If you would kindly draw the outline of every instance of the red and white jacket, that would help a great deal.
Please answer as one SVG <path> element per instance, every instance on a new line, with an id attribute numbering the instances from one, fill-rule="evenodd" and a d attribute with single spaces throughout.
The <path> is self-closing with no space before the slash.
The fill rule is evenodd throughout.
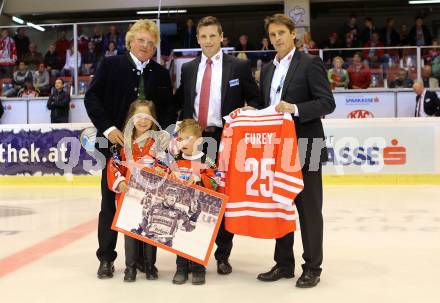
<path id="1" fill-rule="evenodd" d="M 296 214 L 294 204 L 294 200 L 304 187 L 302 177 L 294 122 L 290 114 L 276 113 L 274 105 L 262 110 L 235 111 L 225 118 L 226 122 L 219 151 L 219 159 L 218 168 L 221 177 L 220 191 L 229 196 L 225 214 L 225 228 L 232 233 L 260 238 L 279 238 L 296 229 Z"/>
<path id="2" fill-rule="evenodd" d="M 119 200 L 119 196 L 121 192 L 118 189 L 120 182 L 125 181 L 128 174 L 128 169 L 125 165 L 119 164 L 113 157 L 108 160 L 107 165 L 107 180 L 109 189 L 117 193 L 116 200 Z M 132 146 L 132 151 L 133 161 L 138 162 L 139 160 L 143 160 L 147 166 L 151 163 L 154 163 L 154 160 L 152 152 L 153 146 L 155 142 L 153 138 L 148 138 L 142 148 L 135 142 Z M 123 162 L 127 160 L 125 148 L 122 148 L 120 154 L 120 161 Z"/>
<path id="3" fill-rule="evenodd" d="M 0 65 L 5 66 L 10 66 L 15 65 L 15 64 L 17 60 L 17 51 L 15 41 L 9 36 L 5 38 L 0 38 Z"/>

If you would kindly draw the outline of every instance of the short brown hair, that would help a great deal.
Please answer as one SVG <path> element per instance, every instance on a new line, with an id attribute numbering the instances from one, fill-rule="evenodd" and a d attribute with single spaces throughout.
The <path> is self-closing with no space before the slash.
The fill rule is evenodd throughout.
<path id="1" fill-rule="evenodd" d="M 198 138 L 202 137 L 202 128 L 198 122 L 196 120 L 192 119 L 185 119 L 180 123 L 178 125 L 178 133 L 179 135 L 183 132 L 187 131 L 194 135 L 194 136 Z"/>
<path id="2" fill-rule="evenodd" d="M 284 25 L 288 28 L 290 32 L 293 32 L 295 29 L 295 25 L 292 19 L 286 15 L 284 14 L 274 14 L 274 15 L 266 17 L 264 21 L 265 23 L 265 29 L 267 33 L 268 31 L 269 25 L 274 24 Z"/>
<path id="3" fill-rule="evenodd" d="M 221 24 L 216 17 L 210 16 L 206 16 L 199 21 L 197 25 L 197 35 L 199 31 L 199 28 L 207 26 L 213 25 L 217 26 L 219 34 L 221 35 L 223 31 L 222 32 L 222 28 Z"/>

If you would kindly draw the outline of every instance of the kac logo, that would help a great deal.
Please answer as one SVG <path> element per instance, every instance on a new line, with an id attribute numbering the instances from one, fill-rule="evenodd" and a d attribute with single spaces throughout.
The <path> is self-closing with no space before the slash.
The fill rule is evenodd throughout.
<path id="1" fill-rule="evenodd" d="M 374 114 L 371 112 L 367 110 L 355 110 L 351 112 L 347 115 L 347 118 L 354 119 L 372 118 L 374 118 Z"/>

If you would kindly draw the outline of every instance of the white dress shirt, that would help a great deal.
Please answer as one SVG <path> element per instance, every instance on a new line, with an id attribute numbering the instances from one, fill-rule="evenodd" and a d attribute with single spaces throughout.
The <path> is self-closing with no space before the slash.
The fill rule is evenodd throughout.
<path id="1" fill-rule="evenodd" d="M 142 63 L 131 51 L 130 53 L 129 53 L 136 66 L 136 69 L 143 73 L 143 71 L 146 66 L 149 62 L 151 60 L 148 60 Z"/>
<path id="2" fill-rule="evenodd" d="M 221 102 L 222 69 L 223 61 L 223 54 L 221 50 L 212 57 L 212 69 L 210 90 L 209 103 L 208 115 L 207 122 L 207 126 L 213 126 L 222 127 Z M 198 116 L 200 99 L 200 95 L 203 77 L 205 70 L 206 66 L 206 62 L 208 58 L 202 53 L 201 61 L 199 65 L 197 74 L 196 91 L 196 95 L 194 105 L 194 114 L 193 118 L 198 121 Z"/>
<path id="3" fill-rule="evenodd" d="M 132 59 L 136 66 L 136 69 L 142 74 L 144 69 L 149 62 L 151 60 L 148 60 L 142 63 L 139 59 L 137 59 L 131 51 L 130 53 L 129 53 Z M 108 136 L 113 130 L 118 129 L 114 126 L 112 126 L 105 131 L 104 131 L 103 135 L 108 139 Z"/>
<path id="4" fill-rule="evenodd" d="M 74 52 L 73 51 L 71 55 L 70 52 L 70 50 L 68 48 L 66 52 L 66 57 L 65 64 L 63 68 L 64 69 L 68 70 L 70 69 L 74 69 L 75 67 L 76 56 Z M 78 52 L 78 60 L 77 65 L 78 63 L 78 69 L 81 65 L 81 54 L 82 53 Z"/>
<path id="5" fill-rule="evenodd" d="M 419 99 L 419 102 L 416 102 L 416 110 L 419 111 L 420 117 L 430 117 L 425 113 L 424 108 L 424 101 L 426 93 L 426 91 L 428 90 L 424 89 Z"/>
<path id="6" fill-rule="evenodd" d="M 270 92 L 270 105 L 274 105 L 278 104 L 281 100 L 281 96 L 283 89 L 286 76 L 292 59 L 295 52 L 295 47 L 283 58 L 279 62 L 277 56 L 274 58 L 273 63 L 275 65 L 275 69 L 272 80 Z M 298 110 L 296 105 L 294 103 L 295 111 L 295 116 L 298 116 Z"/>

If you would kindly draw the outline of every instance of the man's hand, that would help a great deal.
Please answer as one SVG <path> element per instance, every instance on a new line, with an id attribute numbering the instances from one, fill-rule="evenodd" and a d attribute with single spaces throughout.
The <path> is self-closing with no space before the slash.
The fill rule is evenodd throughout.
<path id="1" fill-rule="evenodd" d="M 275 108 L 276 111 L 282 113 L 286 113 L 295 114 L 295 107 L 293 104 L 283 101 L 279 101 L 281 102 L 277 104 Z"/>
<path id="2" fill-rule="evenodd" d="M 129 189 L 125 181 L 121 181 L 118 186 L 118 189 L 120 192 L 127 193 Z"/>
<path id="3" fill-rule="evenodd" d="M 110 132 L 108 136 L 108 140 L 113 144 L 118 144 L 121 146 L 125 145 L 124 144 L 124 138 L 122 132 L 118 129 L 114 129 L 114 130 Z"/>
<path id="4" fill-rule="evenodd" d="M 244 106 L 246 107 L 242 107 L 241 110 L 245 111 L 246 110 L 256 110 L 254 107 L 250 106 Z"/>

